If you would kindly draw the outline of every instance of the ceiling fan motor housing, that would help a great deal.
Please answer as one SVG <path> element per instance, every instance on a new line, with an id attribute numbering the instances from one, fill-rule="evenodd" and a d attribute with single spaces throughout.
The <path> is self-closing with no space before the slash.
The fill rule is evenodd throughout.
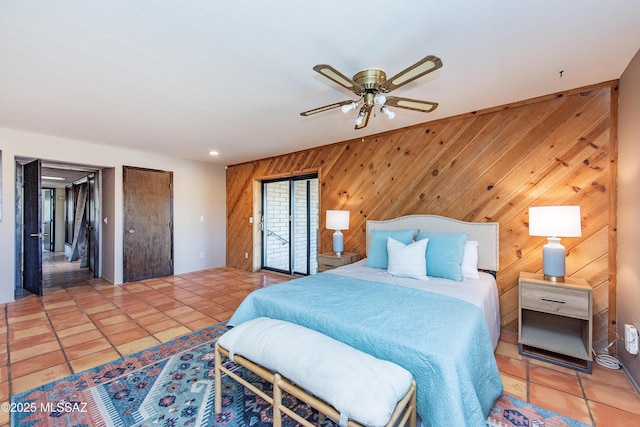
<path id="1" fill-rule="evenodd" d="M 374 105 L 374 99 L 376 95 L 382 92 L 386 92 L 380 87 L 386 80 L 386 75 L 384 71 L 379 69 L 366 69 L 355 74 L 353 78 L 354 81 L 364 88 L 359 94 L 364 97 L 364 104 L 369 107 Z"/>
<path id="2" fill-rule="evenodd" d="M 353 80 L 357 83 L 361 85 L 366 91 L 382 91 L 381 86 L 386 80 L 386 75 L 384 71 L 379 69 L 367 69 L 362 71 L 361 71 L 354 75 Z"/>

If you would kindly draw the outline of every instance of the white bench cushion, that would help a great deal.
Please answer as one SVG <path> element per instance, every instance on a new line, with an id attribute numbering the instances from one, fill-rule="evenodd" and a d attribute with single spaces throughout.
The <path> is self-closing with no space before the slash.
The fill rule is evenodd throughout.
<path id="1" fill-rule="evenodd" d="M 410 388 L 412 376 L 407 370 L 391 362 L 378 359 L 318 332 L 289 322 L 263 317 L 245 322 L 235 327 L 220 337 L 218 343 L 229 351 L 232 361 L 234 354 L 240 355 L 274 372 L 278 372 L 287 379 L 333 406 L 341 415 L 341 421 L 347 418 L 355 420 L 365 425 L 384 426 L 389 420 L 398 402 Z"/>

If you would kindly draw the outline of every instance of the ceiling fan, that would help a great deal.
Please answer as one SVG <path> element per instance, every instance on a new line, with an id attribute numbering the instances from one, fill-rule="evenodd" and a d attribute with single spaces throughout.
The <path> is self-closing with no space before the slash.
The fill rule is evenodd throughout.
<path id="1" fill-rule="evenodd" d="M 355 93 L 360 98 L 356 101 L 346 100 L 310 110 L 300 113 L 301 116 L 307 116 L 332 109 L 340 107 L 344 113 L 357 109 L 362 100 L 362 104 L 355 122 L 355 129 L 361 129 L 367 126 L 368 121 L 374 106 L 380 105 L 380 112 L 392 119 L 396 114 L 387 107 L 392 106 L 422 112 L 431 112 L 437 107 L 439 103 L 385 95 L 393 90 L 442 67 L 442 61 L 437 56 L 429 55 L 389 79 L 386 78 L 386 73 L 380 69 L 366 69 L 357 73 L 350 79 L 328 64 L 320 64 L 313 67 L 314 70 L 338 84 Z"/>

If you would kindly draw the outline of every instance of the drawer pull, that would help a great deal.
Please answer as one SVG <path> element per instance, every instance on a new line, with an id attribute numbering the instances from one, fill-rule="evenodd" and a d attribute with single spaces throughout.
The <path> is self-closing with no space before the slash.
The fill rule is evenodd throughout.
<path id="1" fill-rule="evenodd" d="M 540 299 L 543 301 L 559 303 L 564 304 L 566 303 L 566 300 L 559 299 L 546 297 L 541 297 Z"/>

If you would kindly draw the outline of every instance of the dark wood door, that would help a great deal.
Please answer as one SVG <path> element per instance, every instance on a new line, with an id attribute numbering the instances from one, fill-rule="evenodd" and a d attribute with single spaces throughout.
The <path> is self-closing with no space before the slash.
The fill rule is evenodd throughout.
<path id="1" fill-rule="evenodd" d="M 124 187 L 124 253 L 123 280 L 126 282 L 169 275 L 173 275 L 173 243 L 172 210 L 172 172 L 144 169 L 132 167 L 124 167 L 123 183 Z"/>
<path id="2" fill-rule="evenodd" d="M 24 251 L 23 266 L 23 288 L 37 295 L 42 295 L 42 216 L 41 205 L 42 201 L 41 192 L 41 164 L 39 159 L 23 166 L 23 199 L 24 203 L 23 218 L 23 247 Z"/>
<path id="3" fill-rule="evenodd" d="M 86 239 L 87 247 L 88 267 L 92 272 L 94 277 L 99 277 L 100 273 L 98 268 L 99 252 L 98 218 L 99 200 L 99 193 L 95 174 L 90 174 L 87 178 L 87 188 L 86 219 Z"/>

